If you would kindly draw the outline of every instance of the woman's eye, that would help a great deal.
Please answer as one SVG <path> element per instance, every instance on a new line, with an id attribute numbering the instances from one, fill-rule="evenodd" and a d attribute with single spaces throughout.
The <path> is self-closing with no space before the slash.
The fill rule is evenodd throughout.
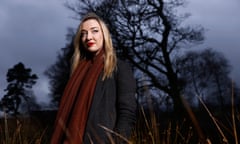
<path id="1" fill-rule="evenodd" d="M 92 33 L 97 33 L 99 31 L 97 30 L 93 30 Z"/>
<path id="2" fill-rule="evenodd" d="M 81 35 L 81 37 L 83 37 L 87 35 L 87 33 L 86 32 L 82 32 Z"/>

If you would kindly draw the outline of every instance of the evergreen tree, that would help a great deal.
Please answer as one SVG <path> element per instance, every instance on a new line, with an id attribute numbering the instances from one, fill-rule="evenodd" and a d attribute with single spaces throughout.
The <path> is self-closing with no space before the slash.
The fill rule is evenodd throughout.
<path id="1" fill-rule="evenodd" d="M 7 80 L 8 84 L 6 90 L 5 88 L 6 93 L 2 99 L 1 102 L 1 106 L 5 112 L 13 114 L 15 115 L 19 113 L 19 108 L 22 102 L 22 100 L 28 101 L 29 97 L 30 99 L 32 95 L 33 94 L 28 92 L 31 91 L 32 86 L 36 83 L 36 81 L 38 78 L 36 74 L 31 74 L 31 71 L 33 71 L 29 68 L 25 68 L 24 64 L 20 62 L 18 64 L 14 65 L 14 67 L 9 69 L 7 73 Z"/>

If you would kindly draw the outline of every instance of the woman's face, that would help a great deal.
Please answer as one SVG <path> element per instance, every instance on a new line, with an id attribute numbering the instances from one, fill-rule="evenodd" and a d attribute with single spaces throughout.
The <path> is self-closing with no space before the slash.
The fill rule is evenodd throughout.
<path id="1" fill-rule="evenodd" d="M 97 54 L 98 54 L 103 47 L 103 34 L 100 26 L 97 20 L 93 19 L 88 19 L 90 20 L 87 20 L 82 23 L 81 36 L 81 40 L 83 44 L 85 49 L 90 52 Z"/>

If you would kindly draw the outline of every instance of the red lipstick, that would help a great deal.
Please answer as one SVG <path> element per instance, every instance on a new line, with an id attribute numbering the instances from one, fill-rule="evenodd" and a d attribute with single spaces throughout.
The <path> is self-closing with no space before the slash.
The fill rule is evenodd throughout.
<path id="1" fill-rule="evenodd" d="M 89 42 L 86 44 L 90 47 L 94 45 L 94 43 L 93 42 Z"/>

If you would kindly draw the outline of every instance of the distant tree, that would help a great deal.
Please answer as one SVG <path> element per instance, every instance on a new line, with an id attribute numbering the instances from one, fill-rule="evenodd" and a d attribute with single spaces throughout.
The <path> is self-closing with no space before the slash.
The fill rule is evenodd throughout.
<path id="1" fill-rule="evenodd" d="M 128 60 L 134 66 L 140 97 L 144 97 L 142 92 L 147 86 L 149 93 L 149 95 L 173 103 L 174 109 L 178 114 L 182 114 L 183 108 L 181 96 L 184 85 L 179 77 L 179 67 L 176 66 L 178 57 L 181 57 L 184 48 L 188 48 L 203 41 L 204 37 L 203 36 L 204 29 L 200 26 L 188 26 L 181 23 L 190 15 L 189 14 L 177 15 L 177 8 L 185 4 L 185 0 L 171 0 L 167 1 L 161 0 L 142 0 L 138 1 L 130 0 L 105 0 L 101 2 L 97 2 L 85 0 L 81 0 L 78 5 L 68 5 L 71 9 L 77 13 L 80 17 L 87 12 L 91 11 L 95 12 L 102 17 L 108 24 L 114 40 L 114 44 L 117 49 L 118 54 Z"/>
<path id="2" fill-rule="evenodd" d="M 28 113 L 29 115 L 32 111 L 36 111 L 41 109 L 42 105 L 37 103 L 37 101 L 36 96 L 35 96 L 33 91 L 31 90 L 27 90 L 25 93 L 31 97 L 28 97 L 27 101 L 22 101 L 21 105 L 20 106 L 21 112 Z"/>
<path id="3" fill-rule="evenodd" d="M 233 101 L 232 101 L 234 105 L 236 108 L 240 108 L 240 89 L 238 85 L 237 86 L 235 82 L 232 82 L 232 95 L 230 96 L 233 96 Z"/>
<path id="4" fill-rule="evenodd" d="M 225 105 L 230 103 L 231 97 L 231 80 L 229 76 L 231 67 L 226 59 L 223 54 L 212 49 L 206 49 L 202 51 L 190 51 L 185 54 L 186 55 L 181 57 L 181 60 L 177 60 L 182 64 L 179 64 L 180 70 L 181 78 L 185 80 L 186 87 L 184 91 L 187 96 L 193 100 L 198 100 L 197 96 L 201 97 L 205 102 L 217 105 L 224 107 Z"/>
<path id="5" fill-rule="evenodd" d="M 58 54 L 56 62 L 47 68 L 44 73 L 50 80 L 50 93 L 51 101 L 54 107 L 58 106 L 58 104 L 59 102 L 70 75 L 71 58 L 73 51 L 73 45 L 72 41 L 73 37 L 73 29 L 68 29 L 68 34 L 66 38 L 67 38 L 68 44 L 66 44 L 66 47 L 61 49 Z"/>
<path id="6" fill-rule="evenodd" d="M 28 101 L 31 97 L 32 95 L 33 94 L 28 92 L 30 92 L 32 87 L 36 82 L 36 81 L 38 78 L 36 74 L 31 74 L 31 69 L 29 68 L 25 68 L 24 64 L 20 62 L 18 64 L 14 65 L 14 67 L 9 69 L 7 73 L 7 80 L 8 84 L 6 90 L 5 88 L 6 93 L 1 100 L 1 105 L 5 112 L 6 111 L 7 113 L 11 113 L 15 115 L 19 113 L 19 108 L 22 102 L 22 100 Z"/>

